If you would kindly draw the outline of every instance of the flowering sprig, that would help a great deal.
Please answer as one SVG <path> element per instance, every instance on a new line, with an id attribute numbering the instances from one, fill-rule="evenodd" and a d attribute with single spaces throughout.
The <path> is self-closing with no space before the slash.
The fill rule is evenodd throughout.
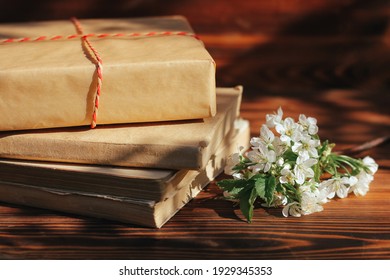
<path id="1" fill-rule="evenodd" d="M 216 183 L 224 192 L 224 196 L 228 199 L 239 202 L 240 208 L 248 222 L 252 220 L 255 201 L 261 200 L 264 207 L 282 207 L 282 215 L 299 217 L 323 210 L 323 204 L 335 197 L 344 198 L 353 193 L 358 196 L 364 196 L 368 190 L 374 174 L 379 167 L 372 158 L 367 156 L 363 159 L 357 159 L 332 152 L 334 145 L 327 141 L 321 142 L 318 135 L 317 119 L 300 114 L 298 122 L 289 117 L 283 119 L 283 112 L 280 107 L 276 114 L 266 114 L 266 124 L 262 125 L 259 137 L 253 137 L 250 142 L 251 146 L 250 151 L 246 152 L 241 148 L 239 152 L 228 157 L 225 169 L 225 174 L 232 175 L 232 179 L 222 180 Z"/>

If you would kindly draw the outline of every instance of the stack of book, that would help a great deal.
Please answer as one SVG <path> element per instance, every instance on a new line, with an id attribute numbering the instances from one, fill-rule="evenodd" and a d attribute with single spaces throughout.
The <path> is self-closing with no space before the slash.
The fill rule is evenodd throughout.
<path id="1" fill-rule="evenodd" d="M 9 129 L 4 121 L 12 118 L 8 115 L 2 120 L 4 129 L 0 134 L 0 201 L 107 219 L 128 223 L 160 228 L 178 211 L 223 171 L 226 159 L 232 153 L 236 152 L 239 146 L 247 147 L 250 135 L 249 122 L 240 118 L 240 107 L 242 95 L 242 86 L 232 88 L 214 88 L 215 105 L 212 96 L 206 105 L 184 102 L 172 104 L 171 111 L 189 112 L 193 117 L 182 117 L 179 112 L 176 119 L 161 117 L 157 120 L 148 122 L 142 120 L 134 122 L 110 121 L 111 124 L 101 125 L 94 129 L 90 129 L 83 126 L 65 125 L 26 129 L 23 121 L 15 122 L 11 125 L 24 129 Z M 209 107 L 207 114 L 202 119 L 192 112 L 192 106 Z M 143 111 L 146 120 L 149 114 L 157 115 L 156 111 Z M 157 100 L 157 105 L 165 106 Z M 207 85 L 200 90 L 211 87 Z M 174 85 L 181 84 L 175 81 Z"/>
<path id="2" fill-rule="evenodd" d="M 249 142 L 249 123 L 239 117 L 239 108 L 242 88 L 217 88 L 217 116 L 195 121 L 171 122 L 148 124 L 102 126 L 92 130 L 77 128 L 0 133 L 0 200 L 7 202 L 114 220 L 159 228 L 218 175 L 222 172 L 227 156 L 237 151 L 239 146 L 247 146 Z"/>

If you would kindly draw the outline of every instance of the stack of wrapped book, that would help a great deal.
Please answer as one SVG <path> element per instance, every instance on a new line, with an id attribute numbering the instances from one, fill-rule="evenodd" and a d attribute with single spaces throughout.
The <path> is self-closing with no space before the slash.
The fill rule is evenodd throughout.
<path id="1" fill-rule="evenodd" d="M 32 24 L 4 24 L 0 26 L 0 37 L 7 33 L 7 38 L 0 39 L 0 176 L 0 197 L 1 201 L 159 228 L 222 172 L 227 156 L 249 143 L 249 122 L 240 118 L 242 87 L 215 88 L 215 65 L 202 43 L 193 34 L 189 23 L 183 17 L 160 17 L 125 20 L 82 20 L 43 22 Z M 92 129 L 86 126 L 95 120 L 98 126 Z"/>

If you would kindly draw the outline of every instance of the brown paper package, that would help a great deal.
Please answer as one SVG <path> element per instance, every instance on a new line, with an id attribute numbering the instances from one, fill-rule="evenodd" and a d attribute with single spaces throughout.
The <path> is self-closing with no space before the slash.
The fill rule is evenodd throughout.
<path id="1" fill-rule="evenodd" d="M 136 167 L 144 167 L 178 169 L 199 169 L 204 167 L 210 159 L 216 148 L 228 135 L 239 113 L 243 89 L 240 85 L 234 88 L 217 88 L 217 114 L 213 117 L 206 118 L 201 120 L 117 125 L 101 125 L 94 129 L 82 128 L 65 128 L 19 131 L 5 132 L 0 132 L 0 158 L 5 158 L 63 162 Z"/>
<path id="2" fill-rule="evenodd" d="M 194 119 L 209 117 L 215 115 L 216 110 L 215 91 L 215 63 L 200 40 L 190 36 L 172 35 L 168 36 L 110 37 L 103 38 L 91 37 L 90 42 L 102 57 L 103 65 L 103 80 L 97 120 L 97 124 L 106 124 Z M 61 35 L 66 36 L 77 33 L 73 22 L 65 21 L 38 22 L 19 24 L 0 24 L 0 130 L 17 130 L 87 125 L 91 123 L 97 84 L 96 67 L 90 53 L 84 48 L 80 38 L 6 43 L 1 39 Z M 100 34 L 160 32 L 165 31 L 176 31 L 193 32 L 186 19 L 179 16 L 129 19 L 98 19 L 80 20 L 85 34 L 91 33 Z"/>

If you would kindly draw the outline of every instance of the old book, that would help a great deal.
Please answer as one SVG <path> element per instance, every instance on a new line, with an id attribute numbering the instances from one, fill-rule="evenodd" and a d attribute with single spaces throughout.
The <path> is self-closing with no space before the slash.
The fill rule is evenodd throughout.
<path id="1" fill-rule="evenodd" d="M 0 102 L 0 130 L 15 130 L 89 125 L 92 120 L 98 81 L 102 82 L 97 121 L 98 124 L 105 124 L 193 119 L 209 117 L 215 115 L 215 63 L 201 41 L 196 38 L 190 25 L 185 18 L 179 16 L 124 19 L 83 19 L 76 22 L 71 20 L 0 24 Z M 88 39 L 93 48 L 98 52 L 101 61 L 99 65 L 92 49 L 86 43 L 84 38 Z"/>
<path id="2" fill-rule="evenodd" d="M 4 181 L 21 184 L 31 184 L 43 187 L 49 187 L 55 189 L 66 189 L 76 191 L 103 193 L 110 195 L 117 196 L 130 197 L 136 199 L 163 200 L 170 196 L 181 184 L 192 171 L 187 169 L 180 170 L 160 169 L 133 168 L 113 166 L 107 166 L 80 164 L 49 162 L 17 160 L 7 159 L 0 159 L 0 181 Z M 248 125 L 245 121 L 239 119 L 235 121 L 235 125 L 219 145 L 219 147 L 224 147 L 227 153 L 232 152 L 228 147 L 235 147 L 236 142 L 242 143 L 246 140 L 248 135 L 245 131 Z M 225 159 L 221 156 L 226 152 L 216 151 L 219 157 L 213 156 L 214 165 L 219 166 L 223 165 Z"/>
<path id="3" fill-rule="evenodd" d="M 0 200 L 11 203 L 55 210 L 65 212 L 135 224 L 159 228 L 163 225 L 178 211 L 189 201 L 193 198 L 211 181 L 219 174 L 223 171 L 226 157 L 232 153 L 237 151 L 238 146 L 248 147 L 250 135 L 249 123 L 243 120 L 237 123 L 236 134 L 232 137 L 231 141 L 228 145 L 222 144 L 214 155 L 203 169 L 199 170 L 192 170 L 188 171 L 176 186 L 170 189 L 169 194 L 162 200 L 139 199 L 129 196 L 120 196 L 112 195 L 109 189 L 83 190 L 84 186 L 80 185 L 78 190 L 55 187 L 56 181 L 50 188 L 47 184 L 43 186 L 41 181 L 32 180 L 25 184 L 10 182 L 3 178 L 0 182 Z M 148 174 L 155 172 L 159 174 L 160 170 L 147 170 Z M 20 169 L 16 169 L 14 175 L 20 174 Z M 150 175 L 150 180 L 154 181 L 154 175 Z M 80 174 L 75 174 L 76 181 Z M 169 176 L 165 180 L 170 181 Z M 45 178 L 50 182 L 51 178 Z M 73 180 L 71 184 L 77 184 Z M 88 176 L 95 176 L 93 173 Z M 72 168 L 77 169 L 76 165 Z M 112 171 L 109 168 L 107 172 Z M 11 169 L 8 172 L 12 173 Z"/>
<path id="4" fill-rule="evenodd" d="M 218 146 L 228 133 L 239 113 L 239 108 L 241 103 L 242 87 L 238 86 L 234 88 L 217 88 L 217 114 L 213 117 L 192 121 L 99 126 L 95 129 L 76 128 L 35 130 L 12 132 L 0 132 L 0 158 L 5 158 L 90 164 L 113 165 L 118 166 L 162 168 L 175 169 L 199 169 L 204 167 Z"/>

